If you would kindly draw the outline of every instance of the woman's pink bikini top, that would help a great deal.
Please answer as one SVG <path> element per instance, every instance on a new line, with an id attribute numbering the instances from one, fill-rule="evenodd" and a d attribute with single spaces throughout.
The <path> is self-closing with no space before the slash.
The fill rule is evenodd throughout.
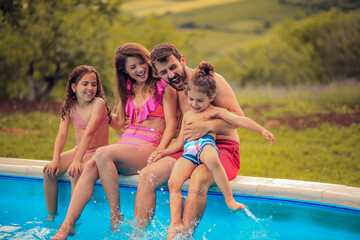
<path id="1" fill-rule="evenodd" d="M 71 116 L 72 122 L 75 128 L 78 129 L 86 129 L 87 126 L 89 122 L 89 119 L 85 119 L 80 116 L 77 111 L 75 105 L 72 108 L 72 112 Z M 99 126 L 102 126 L 108 124 L 109 120 L 108 116 L 104 118 L 103 118 L 100 123 Z"/>
<path id="2" fill-rule="evenodd" d="M 136 107 L 134 104 L 130 91 L 128 91 L 128 97 L 126 105 L 125 110 L 130 119 L 131 124 L 141 123 L 142 121 L 146 120 L 148 116 L 156 117 L 164 119 L 164 112 L 163 107 L 161 103 L 163 94 L 166 86 L 167 86 L 167 83 L 163 80 L 161 79 L 160 81 L 156 83 L 156 91 L 158 95 L 158 98 L 154 100 L 154 93 L 150 96 L 146 102 L 140 107 Z M 132 87 L 133 83 L 129 81 L 128 81 L 127 85 L 127 89 L 130 90 Z"/>

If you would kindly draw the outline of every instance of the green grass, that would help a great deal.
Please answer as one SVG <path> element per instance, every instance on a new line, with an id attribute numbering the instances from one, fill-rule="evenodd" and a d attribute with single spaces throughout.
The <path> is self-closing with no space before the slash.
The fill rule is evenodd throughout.
<path id="1" fill-rule="evenodd" d="M 360 187 L 360 164 L 359 160 L 360 154 L 359 142 L 360 124 L 354 124 L 349 127 L 339 127 L 334 125 L 322 124 L 315 128 L 310 128 L 300 131 L 295 131 L 285 127 L 281 127 L 271 130 L 276 137 L 276 141 L 272 147 L 269 147 L 267 140 L 263 138 L 259 135 L 245 130 L 239 130 L 241 142 L 240 146 L 241 166 L 240 175 L 289 179 L 315 181 L 349 185 Z"/>
<path id="2" fill-rule="evenodd" d="M 343 127 L 326 123 L 319 123 L 315 128 L 301 128 L 301 130 L 294 130 L 285 126 L 272 126 L 269 130 L 273 132 L 276 137 L 276 141 L 272 147 L 268 147 L 268 141 L 260 135 L 243 129 L 238 129 L 241 141 L 240 147 L 241 165 L 240 175 L 325 182 L 360 187 L 360 150 L 359 146 L 360 138 L 360 124 L 353 124 L 347 127 Z M 279 118 L 284 117 L 288 114 L 299 116 L 320 112 L 325 113 L 334 112 L 341 113 L 354 112 L 359 107 L 360 99 L 360 86 L 358 82 L 349 82 L 345 85 L 340 85 L 335 83 L 324 86 L 300 86 L 292 88 L 259 87 L 255 88 L 247 88 L 236 90 L 240 105 L 244 106 L 245 114 L 259 123 L 264 124 L 268 118 Z M 36 112 L 26 115 L 20 113 L 0 116 L 0 156 L 8 157 L 51 160 L 55 138 L 57 133 L 60 116 Z M 64 150 L 68 150 L 74 147 L 75 143 L 74 131 L 71 126 L 67 143 Z M 4 133 L 4 128 L 11 129 L 33 130 L 30 132 L 20 135 Z M 110 143 L 115 143 L 118 138 L 118 134 L 110 128 Z M 270 105 L 271 109 L 267 111 L 255 112 L 254 107 Z"/>
<path id="3" fill-rule="evenodd" d="M 26 115 L 19 113 L 8 115 L 0 115 L 0 157 L 8 157 L 23 158 L 45 160 L 51 160 L 53 151 L 54 142 L 58 132 L 58 128 L 60 120 L 60 116 L 38 112 L 34 112 Z M 63 151 L 71 150 L 76 144 L 74 128 L 70 125 L 68 137 L 66 144 Z M 116 142 L 118 135 L 114 130 L 110 128 L 110 142 L 112 143 Z M 20 128 L 19 132 L 24 132 L 24 134 L 9 134 L 2 131 L 4 128 L 16 130 Z M 32 130 L 30 133 L 26 132 L 26 130 Z"/>
<path id="4" fill-rule="evenodd" d="M 304 16 L 303 9 L 299 7 L 279 4 L 279 0 L 246 0 L 230 3 L 225 3 L 220 5 L 201 8 L 166 15 L 171 19 L 175 26 L 179 27 L 190 24 L 194 26 L 193 28 L 186 28 L 186 32 L 189 32 L 199 36 L 197 40 L 197 45 L 200 52 L 203 52 L 208 61 L 211 56 L 217 55 L 227 49 L 235 48 L 248 42 L 258 39 L 266 34 L 268 30 L 282 22 L 285 19 L 297 19 Z"/>
<path id="5" fill-rule="evenodd" d="M 261 113 L 263 118 L 278 118 L 290 114 L 297 116 L 304 116 L 312 114 L 334 112 L 338 114 L 352 113 L 356 107 L 360 107 L 360 82 L 348 80 L 350 81 L 333 82 L 327 85 L 299 85 L 291 87 L 274 87 L 270 86 L 250 87 L 240 88 L 233 86 L 240 105 L 247 105 L 253 107 L 266 105 L 271 106 L 271 111 Z"/>

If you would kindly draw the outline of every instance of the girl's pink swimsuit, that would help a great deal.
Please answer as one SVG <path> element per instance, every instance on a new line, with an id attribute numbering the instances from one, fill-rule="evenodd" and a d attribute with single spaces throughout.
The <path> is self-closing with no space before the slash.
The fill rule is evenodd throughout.
<path id="1" fill-rule="evenodd" d="M 71 110 L 72 110 L 71 119 L 75 129 L 86 129 L 87 126 L 89 122 L 89 119 L 85 119 L 81 117 L 78 113 L 75 105 L 74 105 Z M 109 120 L 108 116 L 104 118 L 103 118 L 100 123 L 99 126 L 102 126 L 108 124 Z M 93 149 L 88 149 L 85 154 L 91 153 L 96 151 L 97 148 L 91 148 Z M 78 145 L 77 144 L 74 148 L 77 150 L 79 149 Z"/>
<path id="2" fill-rule="evenodd" d="M 133 101 L 132 96 L 130 90 L 133 84 L 129 80 L 127 84 L 128 93 L 128 97 L 125 109 L 126 113 L 130 119 L 130 126 L 125 129 L 124 130 L 118 143 L 119 144 L 129 144 L 139 146 L 144 146 L 148 145 L 150 146 L 157 147 L 162 139 L 163 133 L 155 129 L 154 129 L 141 126 L 137 125 L 140 124 L 150 116 L 164 119 L 164 112 L 162 103 L 161 103 L 163 94 L 167 84 L 162 78 L 156 85 L 156 90 L 158 97 L 154 98 L 154 92 L 141 107 L 136 107 Z"/>

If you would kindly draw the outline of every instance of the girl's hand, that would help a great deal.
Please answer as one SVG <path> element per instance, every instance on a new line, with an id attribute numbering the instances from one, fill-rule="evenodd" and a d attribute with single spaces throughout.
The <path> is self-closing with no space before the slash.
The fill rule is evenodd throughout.
<path id="1" fill-rule="evenodd" d="M 162 158 L 162 150 L 157 150 L 155 151 L 150 154 L 147 163 L 148 161 L 147 165 L 151 165 L 150 164 L 157 161 Z"/>
<path id="2" fill-rule="evenodd" d="M 52 161 L 51 162 L 45 165 L 43 169 L 43 173 L 45 173 L 51 177 L 53 178 L 54 177 L 58 175 L 59 173 L 59 167 L 60 169 L 59 165 L 60 165 L 58 162 Z"/>
<path id="3" fill-rule="evenodd" d="M 67 173 L 68 171 L 69 176 L 71 176 L 73 178 L 79 178 L 81 174 L 82 170 L 81 166 L 81 162 L 77 161 L 73 161 L 69 167 Z"/>
<path id="4" fill-rule="evenodd" d="M 43 169 L 43 172 L 47 174 L 51 177 L 54 177 L 58 175 L 59 171 L 59 163 L 55 162 L 56 161 L 51 161 L 51 162 L 45 165 Z"/>
<path id="5" fill-rule="evenodd" d="M 275 137 L 272 133 L 265 129 L 262 131 L 262 135 L 270 141 L 270 145 L 271 147 L 274 141 L 275 141 Z"/>

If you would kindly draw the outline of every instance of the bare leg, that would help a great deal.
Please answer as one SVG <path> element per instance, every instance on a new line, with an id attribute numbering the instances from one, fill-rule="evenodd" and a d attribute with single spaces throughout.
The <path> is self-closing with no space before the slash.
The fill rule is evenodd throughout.
<path id="1" fill-rule="evenodd" d="M 81 177 L 72 178 L 74 177 L 69 176 L 70 181 L 71 185 L 71 197 L 72 195 L 76 185 L 80 178 Z M 93 157 L 95 153 L 93 152 L 91 153 L 89 153 L 85 155 L 82 161 L 82 169 L 84 169 L 87 162 Z"/>
<path id="2" fill-rule="evenodd" d="M 208 145 L 206 145 L 200 157 L 202 162 L 205 164 L 212 173 L 214 177 L 215 181 L 217 185 L 220 189 L 224 196 L 227 206 L 231 209 L 235 211 L 237 211 L 245 208 L 245 205 L 236 202 L 233 196 L 232 190 L 226 174 L 225 170 L 221 164 L 220 160 L 215 149 L 212 146 Z"/>
<path id="3" fill-rule="evenodd" d="M 214 183 L 214 179 L 211 171 L 207 168 L 205 164 L 202 164 L 195 168 L 190 178 L 189 187 L 187 198 L 184 205 L 182 221 L 184 226 L 184 231 L 191 236 L 195 231 L 204 213 L 206 206 L 206 202 L 207 192 L 210 186 Z"/>
<path id="4" fill-rule="evenodd" d="M 96 164 L 95 159 L 91 159 L 85 165 L 85 167 L 73 192 L 70 203 L 67 213 L 66 217 L 61 227 L 57 233 L 50 239 L 66 239 L 69 234 L 71 235 L 75 234 L 73 227 L 87 203 L 89 202 L 93 194 L 94 189 L 96 181 L 98 178 L 98 170 Z"/>
<path id="5" fill-rule="evenodd" d="M 110 207 L 111 217 L 111 224 L 114 228 L 122 219 L 122 215 L 120 212 L 119 179 L 118 172 L 127 175 L 137 174 L 142 168 L 146 166 L 149 155 L 155 150 L 153 147 L 146 146 L 138 146 L 123 144 L 115 144 L 97 150 L 95 154 L 96 163 L 98 167 L 101 181 Z"/>
<path id="6" fill-rule="evenodd" d="M 61 154 L 60 159 L 60 165 L 59 174 L 55 176 L 51 176 L 46 173 L 43 173 L 43 178 L 44 192 L 47 208 L 49 212 L 49 214 L 46 219 L 48 221 L 52 221 L 57 213 L 58 199 L 58 185 L 57 181 L 58 177 L 62 175 L 67 170 L 71 163 L 76 153 L 75 149 L 68 151 Z"/>
<path id="7" fill-rule="evenodd" d="M 171 171 L 176 161 L 174 158 L 168 156 L 159 160 L 156 162 L 149 165 L 142 169 L 139 176 L 137 194 L 136 192 L 135 205 L 134 215 L 137 222 L 137 227 L 140 229 L 145 229 L 149 224 L 154 215 L 155 208 L 156 202 L 156 189 L 166 183 L 170 177 Z"/>
<path id="8" fill-rule="evenodd" d="M 190 176 L 196 166 L 188 160 L 181 157 L 175 164 L 173 169 L 168 183 L 170 194 L 170 203 L 171 221 L 170 226 L 168 232 L 168 239 L 172 239 L 179 233 L 184 229 L 181 218 L 183 202 L 183 197 L 181 189 L 184 183 Z"/>

